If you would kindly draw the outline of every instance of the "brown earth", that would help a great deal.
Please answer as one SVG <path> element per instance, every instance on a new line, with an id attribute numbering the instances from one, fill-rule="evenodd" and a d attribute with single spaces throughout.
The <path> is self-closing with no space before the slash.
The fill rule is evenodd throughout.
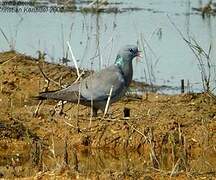
<path id="1" fill-rule="evenodd" d="M 216 103 L 214 99 L 205 94 L 160 95 L 155 93 L 144 94 L 142 98 L 126 98 L 112 105 L 110 110 L 112 114 L 102 119 L 103 114 L 99 114 L 99 118 L 90 118 L 90 108 L 75 104 L 65 104 L 63 108 L 56 106 L 57 102 L 51 101 L 45 101 L 38 106 L 40 102 L 31 97 L 46 89 L 52 90 L 60 88 L 59 84 L 64 85 L 72 83 L 76 78 L 75 70 L 64 66 L 46 63 L 42 59 L 38 60 L 15 52 L 5 52 L 0 54 L 0 170 L 0 177 L 5 178 L 23 177 L 27 178 L 54 179 L 79 179 L 146 179 L 216 179 Z M 130 109 L 130 118 L 123 118 L 123 112 L 125 108 Z M 46 76 L 52 79 L 49 84 L 41 72 L 37 64 L 39 64 Z"/>

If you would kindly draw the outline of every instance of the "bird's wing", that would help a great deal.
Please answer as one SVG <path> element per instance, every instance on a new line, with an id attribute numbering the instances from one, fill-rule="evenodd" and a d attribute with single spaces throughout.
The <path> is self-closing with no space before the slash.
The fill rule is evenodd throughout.
<path id="1" fill-rule="evenodd" d="M 79 96 L 79 84 L 77 83 L 75 84 L 73 84 L 68 87 L 64 89 L 53 91 L 45 92 L 41 92 L 38 97 L 35 97 L 42 100 L 43 99 L 50 99 L 61 100 L 65 101 L 76 102 L 78 100 Z"/>
<path id="2" fill-rule="evenodd" d="M 75 83 L 64 89 L 55 91 L 47 92 L 43 92 L 39 94 L 38 99 L 50 99 L 63 100 L 72 102 L 76 102 L 78 100 L 79 96 L 79 91 L 80 93 L 80 101 L 91 101 L 91 99 L 95 101 L 102 101 L 107 99 L 109 95 L 111 89 L 113 86 L 112 93 L 111 99 L 112 98 L 117 98 L 122 95 L 124 88 L 125 90 L 125 81 L 118 67 L 114 66 L 109 67 L 91 75 L 86 78 L 79 83 Z"/>
<path id="3" fill-rule="evenodd" d="M 109 95 L 111 88 L 113 88 L 112 90 L 112 94 L 111 98 L 118 98 L 122 93 L 122 92 L 125 88 L 125 81 L 121 72 L 117 66 L 113 65 L 89 76 L 81 82 L 80 93 L 81 91 L 81 96 L 88 100 L 88 101 L 92 99 L 95 101 L 102 101 L 107 99 Z"/>

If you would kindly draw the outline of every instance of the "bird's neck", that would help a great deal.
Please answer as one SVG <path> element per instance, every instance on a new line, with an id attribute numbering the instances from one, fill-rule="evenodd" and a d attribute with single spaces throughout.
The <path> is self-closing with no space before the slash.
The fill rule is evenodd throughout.
<path id="1" fill-rule="evenodd" d="M 132 80 L 133 73 L 132 62 L 131 60 L 126 61 L 125 59 L 124 61 L 124 57 L 118 55 L 115 62 L 115 65 L 118 66 L 121 72 L 124 77 L 124 78 L 126 81 L 126 85 L 129 86 L 129 85 Z"/>

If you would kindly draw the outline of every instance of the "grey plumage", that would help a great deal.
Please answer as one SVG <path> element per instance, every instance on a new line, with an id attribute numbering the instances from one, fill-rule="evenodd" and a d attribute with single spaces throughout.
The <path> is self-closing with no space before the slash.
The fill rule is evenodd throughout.
<path id="1" fill-rule="evenodd" d="M 128 45 L 121 48 L 116 58 L 115 64 L 111 66 L 93 74 L 84 79 L 80 82 L 73 84 L 66 88 L 60 90 L 47 92 L 43 92 L 39 94 L 38 98 L 43 99 L 50 99 L 61 100 L 76 103 L 78 102 L 79 94 L 80 91 L 80 103 L 87 106 L 91 106 L 91 102 L 93 99 L 93 105 L 94 115 L 97 116 L 97 110 L 100 109 L 104 111 L 109 94 L 111 87 L 113 87 L 112 92 L 110 103 L 112 103 L 116 101 L 122 97 L 126 91 L 132 79 L 133 74 L 132 61 L 133 57 L 139 56 L 139 52 L 137 46 Z"/>

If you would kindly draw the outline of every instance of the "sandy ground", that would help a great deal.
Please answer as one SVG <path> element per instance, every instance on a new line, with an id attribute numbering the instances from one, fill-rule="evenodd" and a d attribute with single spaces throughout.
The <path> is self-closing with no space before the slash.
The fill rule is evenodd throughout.
<path id="1" fill-rule="evenodd" d="M 206 94 L 161 95 L 154 93 L 145 93 L 142 98 L 125 98 L 111 106 L 109 116 L 104 118 L 102 114 L 95 118 L 90 118 L 90 108 L 75 104 L 65 104 L 63 108 L 54 101 L 45 101 L 41 103 L 33 98 L 41 91 L 59 89 L 61 85 L 67 85 L 76 80 L 75 70 L 65 66 L 51 64 L 14 52 L 5 52 L 0 54 L 0 131 L 0 177 L 5 178 L 23 177 L 27 178 L 58 179 L 130 179 L 211 179 L 216 179 L 216 101 Z M 48 83 L 39 69 L 38 63 L 47 77 L 53 79 Z M 130 118 L 124 118 L 124 108 L 130 109 Z"/>

